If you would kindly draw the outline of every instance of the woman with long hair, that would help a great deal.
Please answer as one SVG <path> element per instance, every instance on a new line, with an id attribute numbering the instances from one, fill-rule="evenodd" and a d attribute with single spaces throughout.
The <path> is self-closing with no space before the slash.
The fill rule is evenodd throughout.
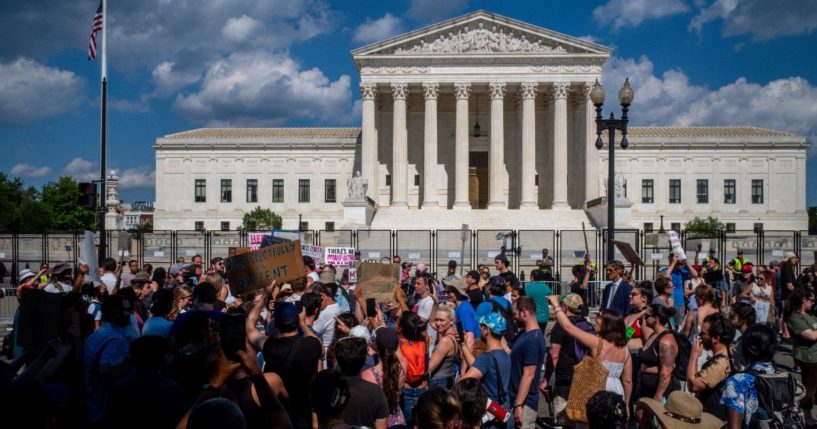
<path id="1" fill-rule="evenodd" d="M 574 325 L 561 307 L 556 296 L 550 296 L 549 300 L 554 309 L 557 321 L 567 334 L 574 338 L 590 351 L 593 356 L 597 353 L 599 341 L 603 342 L 600 356 L 603 364 L 608 371 L 605 390 L 624 396 L 625 403 L 629 403 L 632 390 L 632 362 L 627 346 L 626 330 L 623 316 L 612 310 L 602 310 L 596 315 L 594 328 L 596 335 L 591 334 Z"/>
<path id="2" fill-rule="evenodd" d="M 678 350 L 678 345 L 675 338 L 674 332 L 671 328 L 670 321 L 675 314 L 675 308 L 654 304 L 649 309 L 644 317 L 645 325 L 653 331 L 652 335 L 646 340 L 640 354 L 641 365 L 638 386 L 636 392 L 637 398 L 652 398 L 660 402 L 672 392 L 680 388 L 680 384 L 672 375 Z"/>
<path id="3" fill-rule="evenodd" d="M 795 363 L 802 370 L 802 379 L 805 386 L 805 396 L 800 402 L 800 406 L 806 417 L 807 428 L 815 423 L 811 416 L 811 411 L 813 407 L 817 390 L 817 318 L 811 312 L 814 306 L 815 294 L 812 289 L 802 288 L 792 293 L 786 302 L 784 316 L 793 344 L 793 355 Z"/>
<path id="4" fill-rule="evenodd" d="M 402 391 L 402 401 L 403 413 L 408 427 L 412 426 L 412 411 L 417 404 L 420 397 L 428 388 L 428 339 L 426 334 L 427 324 L 425 320 L 415 313 L 410 311 L 403 311 L 398 321 L 399 350 L 406 360 L 406 376 Z"/>
<path id="5" fill-rule="evenodd" d="M 167 274 L 163 267 L 157 267 L 151 274 L 150 288 L 155 292 L 164 287 Z M 148 264 L 144 265 L 147 267 Z"/>
<path id="6" fill-rule="evenodd" d="M 699 337 L 704 321 L 708 316 L 719 312 L 719 309 L 715 307 L 715 292 L 713 288 L 705 285 L 701 285 L 696 288 L 694 297 L 698 306 L 696 310 L 688 313 L 684 328 L 684 335 L 690 339 L 690 343 L 694 344 Z M 702 365 L 712 356 L 712 350 L 705 350 L 698 359 L 697 366 L 698 370 L 702 369 Z"/>
<path id="7" fill-rule="evenodd" d="M 455 377 L 458 372 L 461 359 L 460 345 L 456 338 L 456 329 L 454 325 L 455 319 L 455 305 L 451 303 L 440 303 L 432 313 L 433 326 L 437 334 L 432 355 L 429 360 L 429 365 L 430 385 L 448 388 L 453 386 Z"/>
<path id="8" fill-rule="evenodd" d="M 190 305 L 192 298 L 192 290 L 187 286 L 179 286 L 174 289 L 174 303 L 173 308 L 170 313 L 165 317 L 169 320 L 175 320 L 179 314 L 186 312 L 189 305 Z"/>
<path id="9" fill-rule="evenodd" d="M 405 382 L 407 362 L 399 351 L 399 336 L 392 330 L 384 326 L 376 329 L 374 344 L 377 354 L 377 365 L 361 372 L 361 377 L 365 380 L 379 385 L 383 390 L 387 399 L 390 411 L 387 424 L 390 428 L 406 425 L 406 420 L 400 405 L 400 395 Z"/>

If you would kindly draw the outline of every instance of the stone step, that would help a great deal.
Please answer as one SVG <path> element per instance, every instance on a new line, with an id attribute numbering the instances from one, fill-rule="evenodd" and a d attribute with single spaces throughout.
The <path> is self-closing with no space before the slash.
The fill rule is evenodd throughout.
<path id="1" fill-rule="evenodd" d="M 591 221 L 583 210 L 494 210 L 490 209 L 472 210 L 461 210 L 441 209 L 427 210 L 411 208 L 404 208 L 382 207 L 376 212 L 371 224 L 370 229 L 409 230 L 437 230 L 460 229 L 462 224 L 468 224 L 471 230 L 521 230 L 525 229 L 548 230 L 582 230 L 582 221 L 588 229 L 592 227 Z"/>

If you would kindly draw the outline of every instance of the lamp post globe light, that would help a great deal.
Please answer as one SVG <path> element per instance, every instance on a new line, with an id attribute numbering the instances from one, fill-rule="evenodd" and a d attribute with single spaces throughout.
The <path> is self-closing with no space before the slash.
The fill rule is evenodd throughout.
<path id="1" fill-rule="evenodd" d="M 609 135 L 608 148 L 609 152 L 608 161 L 607 207 L 608 211 L 607 224 L 607 261 L 614 259 L 615 251 L 614 241 L 615 237 L 615 138 L 616 129 L 621 131 L 622 139 L 620 144 L 622 149 L 628 148 L 627 133 L 628 111 L 634 97 L 634 93 L 627 78 L 623 86 L 618 93 L 618 97 L 622 112 L 620 119 L 615 119 L 611 111 L 609 119 L 602 119 L 602 108 L 605 98 L 605 92 L 601 83 L 597 79 L 590 92 L 590 98 L 596 109 L 597 139 L 595 145 L 600 151 L 604 145 L 602 138 L 602 132 L 607 131 Z"/>

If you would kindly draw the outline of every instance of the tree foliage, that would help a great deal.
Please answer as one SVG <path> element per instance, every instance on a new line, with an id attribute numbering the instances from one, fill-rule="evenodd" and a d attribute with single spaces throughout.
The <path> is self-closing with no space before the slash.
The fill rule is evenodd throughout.
<path id="1" fill-rule="evenodd" d="M 18 233 L 40 233 L 58 231 L 77 231 L 85 229 L 95 229 L 95 214 L 93 210 L 85 209 L 79 205 L 79 186 L 72 178 L 62 177 L 58 181 L 45 184 L 40 192 L 33 187 L 26 187 L 20 178 L 10 178 L 4 173 L 0 172 L 0 231 Z"/>
<path id="2" fill-rule="evenodd" d="M 725 229 L 725 225 L 716 218 L 710 216 L 706 218 L 695 217 L 686 224 L 684 229 L 687 234 L 699 237 L 717 237 Z"/>
<path id="3" fill-rule="evenodd" d="M 280 229 L 282 225 L 282 217 L 268 209 L 263 209 L 259 206 L 249 212 L 244 214 L 242 224 L 239 229 L 250 231 L 267 231 L 273 229 Z"/>

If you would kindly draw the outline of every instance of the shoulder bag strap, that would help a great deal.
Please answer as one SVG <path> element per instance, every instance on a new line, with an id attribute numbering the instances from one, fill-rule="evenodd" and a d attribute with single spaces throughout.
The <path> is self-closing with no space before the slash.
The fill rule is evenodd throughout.
<path id="1" fill-rule="evenodd" d="M 597 352 L 595 358 L 600 361 L 602 360 L 601 357 L 601 355 L 603 347 L 603 341 L 600 337 L 598 341 Z"/>
<path id="2" fill-rule="evenodd" d="M 500 371 L 497 359 L 490 352 L 486 352 L 493 362 L 496 374 L 497 380 L 497 389 L 500 403 L 504 404 L 506 400 L 506 393 L 502 384 L 502 375 Z"/>

